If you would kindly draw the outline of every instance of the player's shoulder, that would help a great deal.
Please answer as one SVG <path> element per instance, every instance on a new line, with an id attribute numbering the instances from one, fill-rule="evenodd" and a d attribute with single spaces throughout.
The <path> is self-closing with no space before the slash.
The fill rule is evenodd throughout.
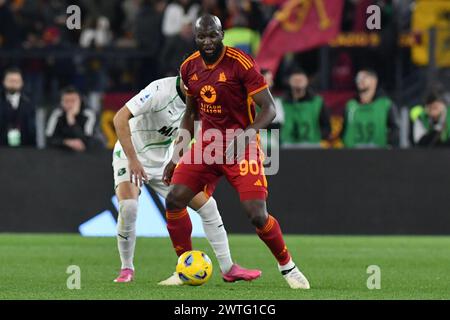
<path id="1" fill-rule="evenodd" d="M 143 107 L 147 108 L 146 111 L 148 111 L 156 105 L 172 98 L 176 93 L 176 82 L 177 77 L 168 77 L 159 79 L 153 81 L 144 88 L 126 103 L 126 105 L 132 112 L 135 116 Z"/>
<path id="2" fill-rule="evenodd" d="M 169 83 L 173 81 L 174 82 L 176 82 L 176 76 L 172 76 L 170 77 L 166 77 L 157 79 L 152 81 L 148 86 L 155 87 L 153 86 L 160 85 L 164 85 Z"/>
<path id="3" fill-rule="evenodd" d="M 156 80 L 155 80 L 152 82 L 153 86 L 157 86 L 161 85 L 162 86 L 171 88 L 171 87 L 175 86 L 177 81 L 177 77 L 176 76 L 172 76 L 170 77 L 161 78 Z"/>
<path id="4" fill-rule="evenodd" d="M 200 52 L 197 50 L 185 59 L 182 63 L 180 69 L 182 70 L 185 68 L 193 65 L 199 61 L 200 61 L 201 57 Z"/>
<path id="5" fill-rule="evenodd" d="M 228 46 L 226 48 L 225 55 L 230 62 L 237 65 L 245 70 L 249 70 L 255 66 L 255 62 L 252 57 L 240 49 Z"/>
<path id="6" fill-rule="evenodd" d="M 246 58 L 247 59 L 251 61 L 255 61 L 254 60 L 251 55 L 250 55 L 244 51 L 236 47 L 228 46 L 226 46 L 226 53 L 232 53 L 240 57 Z"/>
<path id="7" fill-rule="evenodd" d="M 151 82 L 143 91 L 148 93 L 155 94 L 163 94 L 172 92 L 174 88 L 175 90 L 177 78 L 178 77 L 175 76 L 171 77 L 167 77 L 158 79 Z"/>

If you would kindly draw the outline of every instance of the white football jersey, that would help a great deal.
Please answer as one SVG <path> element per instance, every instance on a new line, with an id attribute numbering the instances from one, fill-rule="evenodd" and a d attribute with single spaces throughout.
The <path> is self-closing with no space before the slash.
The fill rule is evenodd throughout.
<path id="1" fill-rule="evenodd" d="M 126 105 L 134 116 L 129 121 L 132 137 L 132 141 L 138 157 L 144 167 L 162 169 L 171 158 L 173 150 L 173 141 L 176 137 L 179 126 L 186 107 L 177 90 L 179 83 L 179 77 L 166 77 L 152 82 L 126 103 Z M 126 159 L 126 156 L 118 140 L 114 149 L 113 157 L 116 159 Z"/>

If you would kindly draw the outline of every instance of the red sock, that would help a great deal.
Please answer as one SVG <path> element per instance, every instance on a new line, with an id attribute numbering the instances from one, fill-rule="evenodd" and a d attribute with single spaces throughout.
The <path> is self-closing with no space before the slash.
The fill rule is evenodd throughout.
<path id="1" fill-rule="evenodd" d="M 191 237 L 192 227 L 191 220 L 188 213 L 186 208 L 176 211 L 166 211 L 167 227 L 172 243 L 177 255 L 179 256 L 185 252 L 192 250 L 192 246 Z"/>
<path id="2" fill-rule="evenodd" d="M 269 215 L 265 225 L 260 229 L 256 229 L 258 235 L 263 242 L 268 246 L 272 253 L 275 257 L 280 265 L 284 265 L 288 263 L 291 257 L 287 248 L 284 241 L 281 229 L 277 220 L 273 216 Z"/>

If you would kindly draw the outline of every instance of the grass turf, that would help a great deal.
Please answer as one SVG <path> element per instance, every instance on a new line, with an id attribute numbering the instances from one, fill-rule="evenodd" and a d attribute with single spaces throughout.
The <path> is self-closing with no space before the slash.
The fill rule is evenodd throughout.
<path id="1" fill-rule="evenodd" d="M 284 299 L 450 299 L 450 237 L 421 237 L 299 236 L 286 236 L 286 242 L 299 266 L 310 281 L 312 289 L 307 291 L 291 290 L 280 275 L 270 253 L 255 235 L 229 235 L 233 259 L 243 266 L 262 269 L 263 273 L 261 278 L 253 282 L 224 283 L 221 279 L 218 265 L 205 239 L 193 239 L 194 248 L 205 251 L 213 260 L 215 270 L 212 279 L 202 287 L 161 287 L 156 284 L 173 272 L 176 259 L 168 238 L 138 238 L 135 257 L 136 277 L 134 282 L 129 284 L 116 284 L 112 282 L 118 271 L 118 257 L 115 238 L 84 238 L 77 235 L 32 235 L 0 234 L 0 266 L 1 282 L 0 299 L 265 299 L 269 300 Z M 66 286 L 67 277 L 66 270 L 69 265 L 78 265 L 81 269 L 81 290 L 69 290 Z M 369 265 L 378 265 L 381 269 L 381 290 L 369 290 L 366 285 L 369 275 L 365 272 Z"/>

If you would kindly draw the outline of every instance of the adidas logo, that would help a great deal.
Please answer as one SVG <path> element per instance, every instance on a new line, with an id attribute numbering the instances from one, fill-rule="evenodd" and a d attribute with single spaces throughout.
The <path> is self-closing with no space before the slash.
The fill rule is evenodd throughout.
<path id="1" fill-rule="evenodd" d="M 222 72 L 219 74 L 219 78 L 218 81 L 221 82 L 226 82 L 227 80 L 227 79 L 224 72 Z"/>
<path id="2" fill-rule="evenodd" d="M 198 79 L 198 78 L 197 74 L 194 74 L 190 79 L 190 80 L 195 81 L 199 80 Z"/>
<path id="3" fill-rule="evenodd" d="M 254 184 L 254 186 L 262 186 L 262 184 L 259 178 Z"/>

